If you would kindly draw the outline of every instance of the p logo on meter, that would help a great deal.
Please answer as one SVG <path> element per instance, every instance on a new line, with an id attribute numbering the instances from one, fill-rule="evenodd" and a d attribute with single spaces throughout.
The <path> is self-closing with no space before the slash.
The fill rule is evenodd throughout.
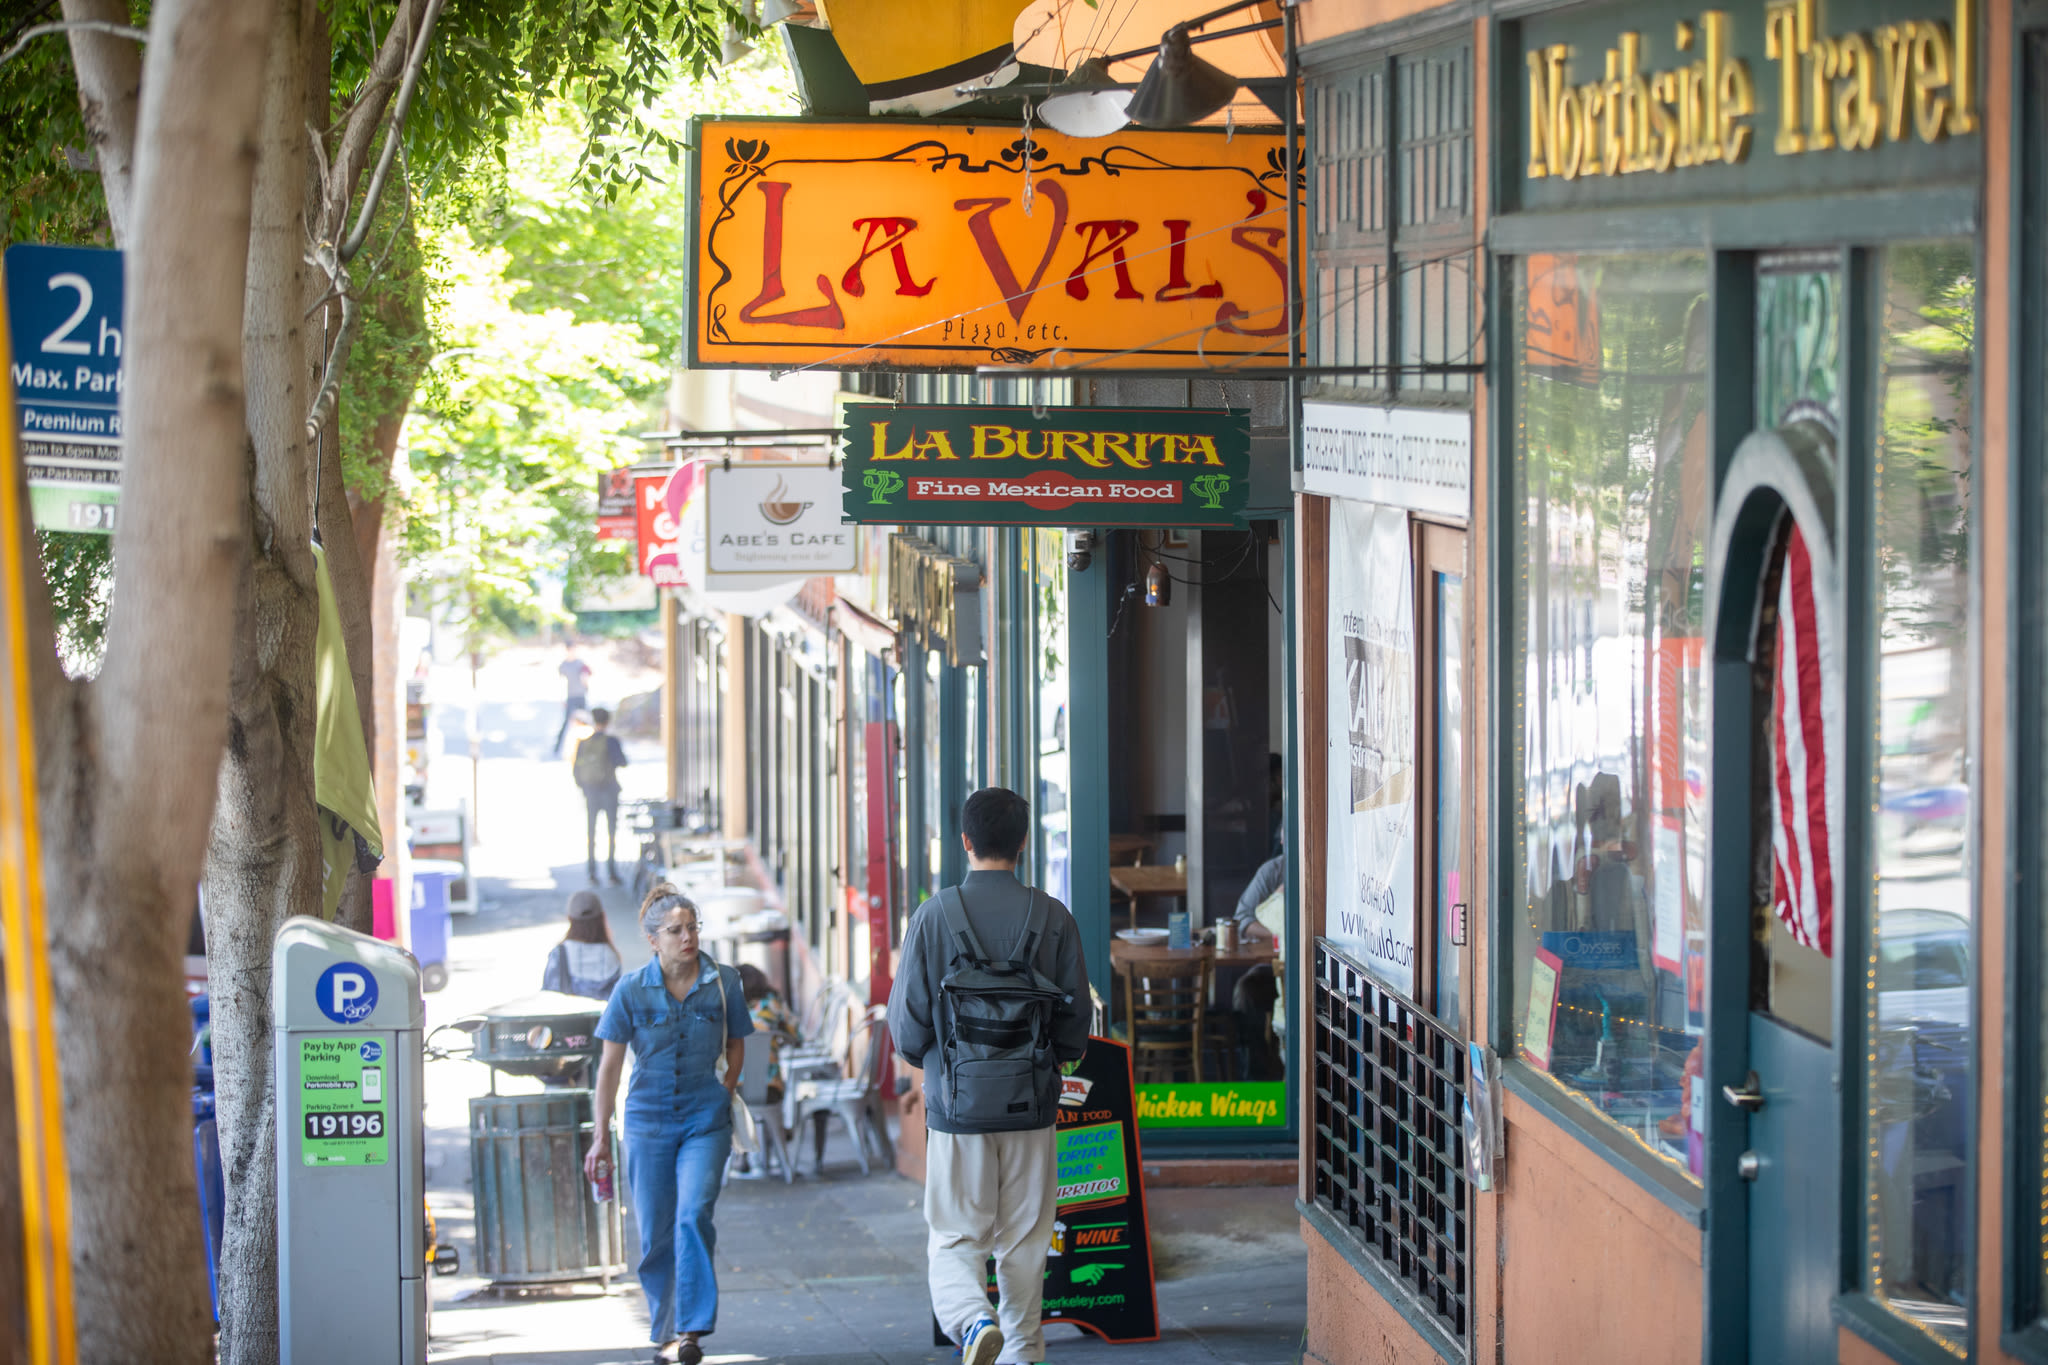
<path id="1" fill-rule="evenodd" d="M 365 1020 L 375 1009 L 378 999 L 378 987 L 374 976 L 365 968 L 350 963 L 339 963 L 328 967 L 318 978 L 315 988 L 315 1002 L 323 1014 L 338 1023 L 357 1024 Z"/>

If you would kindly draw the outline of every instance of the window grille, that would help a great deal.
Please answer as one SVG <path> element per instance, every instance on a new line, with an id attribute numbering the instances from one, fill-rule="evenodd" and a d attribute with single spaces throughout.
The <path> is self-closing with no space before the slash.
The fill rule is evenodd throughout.
<path id="1" fill-rule="evenodd" d="M 1468 1062 L 1462 1043 L 1424 1011 L 1371 978 L 1360 964 L 1323 939 L 1317 941 L 1315 964 L 1314 1105 L 1314 1197 L 1463 1352 L 1468 1328 L 1471 1192 L 1464 1159 L 1462 1114 Z"/>

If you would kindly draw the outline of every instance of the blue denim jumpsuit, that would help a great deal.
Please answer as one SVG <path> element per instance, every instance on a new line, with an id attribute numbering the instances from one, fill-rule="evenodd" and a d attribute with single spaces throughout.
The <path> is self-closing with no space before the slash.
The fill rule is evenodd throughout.
<path id="1" fill-rule="evenodd" d="M 620 978 L 598 1025 L 597 1037 L 629 1046 L 634 1064 L 623 1110 L 624 1169 L 642 1249 L 638 1273 L 647 1301 L 653 1342 L 661 1345 L 688 1331 L 706 1335 L 715 1329 L 717 1309 L 713 1212 L 732 1138 L 730 1100 L 715 1068 L 727 1042 L 754 1032 L 737 972 L 703 955 L 698 981 L 682 1002 L 666 989 L 658 959 Z M 723 975 L 725 1000 L 721 1009 L 719 978 Z"/>

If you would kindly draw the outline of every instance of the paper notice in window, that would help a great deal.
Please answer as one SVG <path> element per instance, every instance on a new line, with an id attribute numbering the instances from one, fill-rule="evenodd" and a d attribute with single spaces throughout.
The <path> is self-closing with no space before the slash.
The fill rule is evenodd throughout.
<path id="1" fill-rule="evenodd" d="M 1532 1064 L 1545 1070 L 1549 1070 L 1561 960 L 1548 950 L 1537 949 L 1532 963 L 1529 995 L 1522 1042 L 1524 1054 Z"/>

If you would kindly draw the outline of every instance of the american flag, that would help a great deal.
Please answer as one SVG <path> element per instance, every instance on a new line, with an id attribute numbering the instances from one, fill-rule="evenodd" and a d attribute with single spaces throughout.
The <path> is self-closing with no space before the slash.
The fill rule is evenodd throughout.
<path id="1" fill-rule="evenodd" d="M 1773 907 L 1796 941 L 1831 957 L 1839 802 L 1831 793 L 1839 771 L 1840 695 L 1833 683 L 1837 653 L 1830 623 L 1817 612 L 1812 561 L 1802 535 L 1795 524 L 1789 537 L 1778 596 L 1778 629 L 1773 714 L 1774 749 L 1772 847 L 1774 868 Z"/>

